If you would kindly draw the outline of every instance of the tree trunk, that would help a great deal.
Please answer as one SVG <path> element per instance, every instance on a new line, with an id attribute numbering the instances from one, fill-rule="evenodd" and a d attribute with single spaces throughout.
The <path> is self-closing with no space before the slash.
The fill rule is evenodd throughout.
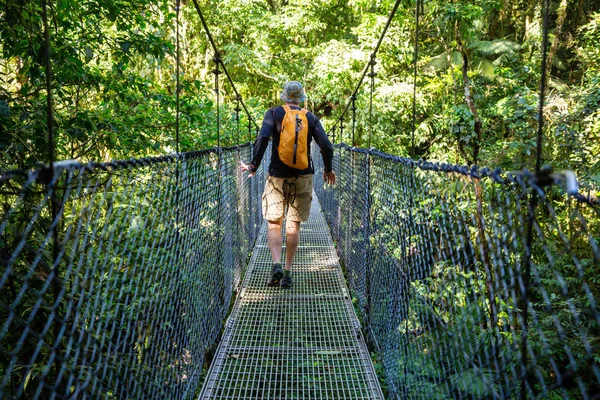
<path id="1" fill-rule="evenodd" d="M 557 11 L 558 12 L 556 26 L 554 30 L 554 35 L 552 43 L 548 53 L 548 62 L 546 66 L 546 74 L 548 80 L 552 68 L 553 60 L 559 47 L 560 38 L 562 34 L 562 30 L 566 17 L 567 10 L 568 6 L 568 0 L 561 0 L 560 4 Z"/>

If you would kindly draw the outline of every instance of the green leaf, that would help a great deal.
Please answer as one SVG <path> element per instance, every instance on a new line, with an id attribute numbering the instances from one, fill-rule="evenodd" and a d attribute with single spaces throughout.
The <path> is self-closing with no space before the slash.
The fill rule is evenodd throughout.
<path id="1" fill-rule="evenodd" d="M 128 52 L 130 48 L 132 43 L 129 41 L 122 41 L 124 42 L 120 42 L 120 46 L 122 51 L 126 53 Z"/>
<path id="2" fill-rule="evenodd" d="M 494 40 L 490 41 L 485 40 L 477 41 L 470 43 L 469 48 L 475 50 L 479 53 L 484 56 L 498 56 L 502 54 L 505 54 L 519 51 L 521 49 L 521 45 L 519 43 L 509 40 L 503 39 L 498 40 Z"/>
<path id="3" fill-rule="evenodd" d="M 3 117 L 10 117 L 10 109 L 7 102 L 4 100 L 0 100 L 0 116 Z"/>
<path id="4" fill-rule="evenodd" d="M 88 46 L 86 46 L 84 50 L 85 56 L 86 56 L 86 60 L 89 61 L 93 58 L 93 50 Z"/>
<path id="5" fill-rule="evenodd" d="M 450 377 L 450 381 L 455 388 L 470 395 L 477 397 L 486 396 L 490 396 L 497 393 L 497 386 L 493 380 L 493 371 L 488 369 L 471 368 L 458 373 Z"/>
<path id="6" fill-rule="evenodd" d="M 493 79 L 495 76 L 495 68 L 492 62 L 488 60 L 483 58 L 479 58 L 474 60 L 472 64 L 472 68 L 480 73 L 480 74 L 489 79 Z"/>

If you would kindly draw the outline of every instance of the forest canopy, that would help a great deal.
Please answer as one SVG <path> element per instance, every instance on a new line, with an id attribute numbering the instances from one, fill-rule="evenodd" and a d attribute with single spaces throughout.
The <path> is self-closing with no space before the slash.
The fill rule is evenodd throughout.
<path id="1" fill-rule="evenodd" d="M 332 229 L 356 312 L 376 342 L 374 358 L 383 359 L 384 383 L 419 398 L 509 398 L 524 397 L 575 398 L 598 392 L 600 275 L 598 193 L 600 186 L 600 9 L 598 0 L 551 0 L 546 71 L 542 71 L 542 1 L 523 0 L 424 0 L 417 20 L 415 0 L 401 1 L 376 54 L 374 50 L 396 0 L 5 0 L 0 3 L 0 169 L 4 213 L 0 231 L 0 261 L 5 268 L 0 284 L 0 318 L 7 322 L 0 338 L 0 393 L 28 398 L 91 388 L 107 398 L 157 397 L 145 394 L 198 391 L 261 225 L 259 198 L 266 168 L 264 162 L 257 178 L 248 181 L 237 166 L 251 156 L 252 147 L 214 149 L 254 141 L 266 109 L 282 103 L 278 95 L 287 80 L 302 81 L 309 99 L 304 106 L 319 116 L 332 140 L 405 157 L 488 168 L 441 167 L 345 146 L 335 147 L 338 182 L 327 189 L 317 173 L 315 188 Z M 536 158 L 555 171 L 574 170 L 580 184 L 577 200 L 546 178 L 573 176 L 523 173 L 536 167 Z M 106 162 L 209 149 L 185 155 L 105 164 L 63 163 L 61 167 L 23 172 L 59 160 Z M 539 88 L 547 75 L 541 154 L 537 150 Z M 356 92 L 356 108 L 337 123 L 371 60 L 375 71 Z M 206 23 L 219 53 L 208 39 Z"/>
<path id="2" fill-rule="evenodd" d="M 541 2 L 517 0 L 451 1 L 425 0 L 420 25 L 418 62 L 415 157 L 455 163 L 486 165 L 511 170 L 534 167 L 541 51 Z M 61 0 L 48 2 L 54 112 L 58 159 L 105 160 L 165 154 L 175 151 L 176 82 L 176 1 Z M 259 125 L 265 109 L 279 103 L 279 93 L 284 82 L 292 79 L 304 82 L 309 98 L 306 106 L 320 116 L 327 128 L 332 126 L 347 103 L 391 11 L 394 1 L 284 0 L 198 1 L 226 66 L 238 90 Z M 590 190 L 600 186 L 600 11 L 593 0 L 562 0 L 551 2 L 548 82 L 542 162 L 556 169 L 573 169 Z M 0 5 L 1 56 L 0 123 L 1 170 L 20 169 L 48 162 L 43 26 L 41 1 L 7 0 Z M 410 155 L 412 124 L 413 59 L 415 40 L 415 2 L 402 2 L 378 53 L 373 103 L 373 147 L 393 154 Z M 181 152 L 216 146 L 216 105 L 213 52 L 192 1 L 182 1 L 179 20 L 181 97 Z M 235 93 L 221 75 L 220 87 L 222 146 L 238 142 Z M 366 79 L 357 97 L 355 145 L 367 147 L 369 83 Z M 240 141 L 252 140 L 256 128 L 248 132 L 246 117 L 242 111 L 239 124 Z M 341 139 L 347 143 L 352 141 L 349 128 Z M 351 126 L 349 112 L 345 124 Z"/>

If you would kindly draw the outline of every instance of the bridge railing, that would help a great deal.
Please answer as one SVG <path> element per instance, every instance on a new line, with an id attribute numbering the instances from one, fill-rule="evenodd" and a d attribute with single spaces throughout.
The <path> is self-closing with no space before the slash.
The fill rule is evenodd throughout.
<path id="1" fill-rule="evenodd" d="M 238 161 L 251 159 L 251 148 L 247 145 L 224 149 L 215 149 L 169 156 L 104 164 L 56 163 L 55 168 L 5 174 L 0 179 L 0 190 L 3 208 L 0 229 L 1 267 L 0 272 L 0 398 L 105 398 L 172 399 L 191 398 L 200 387 L 206 351 L 215 345 L 261 223 L 260 199 L 267 160 L 259 170 L 257 179 L 249 180 L 239 172 Z"/>
<path id="2" fill-rule="evenodd" d="M 568 194 L 565 185 L 572 184 L 568 174 L 547 174 L 538 178 L 525 172 L 511 173 L 413 161 L 378 152 L 338 145 L 335 150 L 334 168 L 339 180 L 333 188 L 324 187 L 319 171 L 314 185 L 329 222 L 355 302 L 357 312 L 385 367 L 386 380 L 391 396 L 402 398 L 446 399 L 451 398 L 593 398 L 600 392 L 600 315 L 597 302 L 600 297 L 599 207 L 579 196 L 579 200 Z M 316 156 L 317 171 L 323 167 Z"/>

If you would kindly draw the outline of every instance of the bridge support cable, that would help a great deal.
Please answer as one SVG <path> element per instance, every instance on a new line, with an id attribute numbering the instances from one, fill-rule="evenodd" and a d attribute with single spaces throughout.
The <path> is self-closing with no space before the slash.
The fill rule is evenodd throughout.
<path id="1" fill-rule="evenodd" d="M 216 67 L 211 71 L 214 75 L 215 87 L 214 92 L 215 90 L 216 102 L 216 125 L 217 143 L 217 147 L 220 147 L 220 95 L 219 76 L 221 72 L 220 68 L 221 62 L 220 52 L 216 51 L 214 55 L 213 61 Z"/>
<path id="2" fill-rule="evenodd" d="M 241 97 L 236 97 L 236 107 L 234 108 L 236 124 L 236 145 L 239 146 L 240 144 L 240 117 L 239 112 L 241 111 L 240 106 Z"/>
<path id="3" fill-rule="evenodd" d="M 346 104 L 344 109 L 334 125 L 329 130 L 334 130 L 337 125 L 341 123 L 344 116 L 350 107 L 352 102 L 352 99 L 356 99 L 359 90 L 363 83 L 365 78 L 369 72 L 370 69 L 372 73 L 372 70 L 370 62 L 375 59 L 384 38 L 386 34 L 398 8 L 402 0 L 396 0 L 388 17 L 386 24 L 379 37 L 378 41 L 375 46 L 370 56 L 370 61 L 366 65 L 357 84 L 350 97 L 350 101 Z"/>
<path id="4" fill-rule="evenodd" d="M 418 79 L 418 65 L 421 11 L 424 6 L 422 0 L 416 0 L 415 5 L 415 33 L 413 63 L 413 85 L 412 108 L 412 114 L 411 118 L 412 122 L 410 156 L 412 160 L 416 158 L 415 138 L 416 126 L 416 104 Z M 408 237 L 406 241 L 409 255 L 415 246 L 413 242 L 415 234 L 414 227 L 415 226 L 413 213 L 415 204 L 414 203 L 415 181 L 414 169 L 412 169 L 410 175 L 410 185 L 408 211 Z M 408 398 L 409 394 L 408 388 L 409 384 L 408 379 L 408 366 L 406 362 L 403 366 L 403 381 L 400 387 L 402 389 L 396 391 L 404 398 Z M 404 302 L 406 306 L 406 314 L 410 313 L 410 298 L 408 292 L 404 291 L 400 301 Z M 404 341 L 403 352 L 407 360 L 409 356 L 408 341 Z M 416 268 L 413 257 L 409 257 L 408 270 L 415 270 Z M 404 318 L 404 327 L 405 331 L 409 331 L 409 318 Z M 408 276 L 405 272 L 402 277 L 406 282 L 410 281 Z"/>
<path id="5" fill-rule="evenodd" d="M 533 254 L 534 236 L 533 230 L 536 223 L 536 212 L 538 207 L 539 195 L 542 190 L 538 185 L 532 188 L 528 212 L 525 257 L 521 279 L 522 297 L 521 303 L 522 315 L 521 356 L 522 361 L 521 370 L 521 384 L 520 399 L 524 400 L 531 396 L 535 396 L 533 387 L 531 366 L 529 359 L 529 318 L 531 279 L 531 266 Z M 544 120 L 544 111 L 547 77 L 549 22 L 549 16 L 550 0 L 543 0 L 542 9 L 542 36 L 541 51 L 542 55 L 540 69 L 539 99 L 538 106 L 538 122 L 536 142 L 536 156 L 535 173 L 539 178 L 542 170 L 542 151 Z"/>
<path id="6" fill-rule="evenodd" d="M 181 72 L 180 53 L 180 18 L 181 0 L 176 0 L 175 10 L 176 12 L 176 153 L 180 152 L 180 109 L 180 94 L 181 90 L 180 77 Z"/>
<path id="7" fill-rule="evenodd" d="M 182 210 L 182 204 L 185 204 L 182 195 L 186 189 L 181 186 L 184 179 L 183 172 L 185 169 L 185 161 L 182 156 L 180 143 L 181 113 L 181 37 L 180 33 L 181 27 L 181 0 L 175 0 L 175 25 L 176 29 L 175 33 L 176 85 L 175 89 L 176 99 L 175 138 L 175 193 L 171 203 L 175 211 L 173 224 L 175 253 L 173 262 L 177 269 L 177 274 L 176 281 L 181 282 L 186 280 L 183 256 L 185 250 L 184 241 L 186 237 L 182 215 L 187 210 Z M 184 285 L 178 287 L 174 295 L 175 298 L 185 297 Z M 191 375 L 191 380 L 196 380 L 200 373 L 199 369 L 195 368 Z M 186 328 L 182 328 L 180 332 L 176 332 L 176 334 L 182 334 Z"/>
<path id="8" fill-rule="evenodd" d="M 176 63 L 176 85 L 175 89 L 176 97 L 175 134 L 175 146 L 177 158 L 176 173 L 176 181 L 177 193 L 175 203 L 177 209 L 175 223 L 177 226 L 179 223 L 179 207 L 178 207 L 180 195 L 179 190 L 181 168 L 180 167 L 181 161 L 179 156 L 180 152 L 180 121 L 181 111 L 180 106 L 181 98 L 181 84 L 180 80 L 181 78 L 180 29 L 181 0 L 176 0 L 175 5 L 176 44 L 175 48 L 176 54 L 175 53 Z"/>
<path id="9" fill-rule="evenodd" d="M 248 119 L 248 127 L 247 125 L 248 131 L 247 140 L 248 142 L 252 142 L 252 123 L 250 119 Z"/>
<path id="10" fill-rule="evenodd" d="M 193 0 L 194 5 L 197 12 L 201 20 L 201 22 L 206 33 L 210 44 L 212 47 L 215 54 L 215 60 L 218 59 L 218 62 L 221 66 L 225 75 L 231 86 L 236 97 L 240 99 L 240 102 L 249 120 L 255 126 L 257 130 L 259 129 L 257 123 L 245 104 L 234 83 L 227 69 L 220 56 L 220 52 L 212 35 L 197 0 Z"/>
<path id="11" fill-rule="evenodd" d="M 368 143 L 367 148 L 371 148 L 373 128 L 372 114 L 373 108 L 373 99 L 375 83 L 375 76 L 377 75 L 374 69 L 376 63 L 375 54 L 371 54 L 371 59 L 369 63 L 370 71 L 368 75 L 370 79 L 370 87 L 369 110 L 369 128 Z"/>
<path id="12" fill-rule="evenodd" d="M 356 100 L 355 96 L 352 96 L 351 99 L 352 120 L 352 135 L 351 142 L 352 146 L 356 145 L 355 135 L 356 129 L 356 106 L 355 102 Z"/>
<path id="13" fill-rule="evenodd" d="M 59 197 L 59 188 L 60 174 L 55 173 L 56 153 L 56 141 L 54 127 L 54 106 L 52 84 L 53 75 L 52 70 L 50 31 L 48 19 L 48 5 L 48 0 L 41 0 L 44 43 L 44 61 L 46 92 L 46 125 L 48 132 L 48 160 L 49 166 L 46 170 L 45 183 L 49 201 L 50 218 L 48 222 L 48 228 L 50 239 L 49 245 L 52 252 L 52 262 L 45 268 L 48 275 L 48 281 L 52 287 L 52 294 L 55 306 L 52 310 L 54 314 L 52 325 L 52 331 L 57 341 L 65 334 L 64 314 L 60 308 L 56 306 L 64 295 L 64 288 L 61 276 L 61 263 L 58 262 L 61 249 L 59 230 L 59 216 L 62 212 Z M 65 383 L 60 383 L 60 376 L 63 372 L 64 348 L 59 344 L 52 350 L 57 361 L 45 374 L 49 374 L 56 384 L 63 388 Z"/>

